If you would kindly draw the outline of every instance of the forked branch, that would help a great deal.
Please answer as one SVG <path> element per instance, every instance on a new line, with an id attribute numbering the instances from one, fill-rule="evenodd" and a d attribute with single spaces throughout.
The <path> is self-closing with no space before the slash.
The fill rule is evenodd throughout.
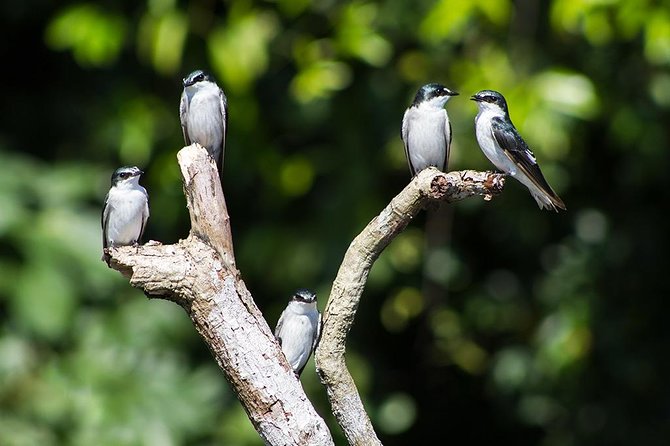
<path id="1" fill-rule="evenodd" d="M 142 289 L 150 296 L 171 300 L 182 306 L 209 347 L 261 437 L 269 445 L 332 445 L 333 441 L 327 427 L 305 395 L 266 322 L 236 270 L 228 213 L 214 162 L 203 148 L 195 144 L 181 150 L 178 155 L 192 227 L 188 238 L 172 245 L 151 242 L 138 248 L 124 247 L 111 250 L 111 266 L 129 278 L 131 285 Z M 352 324 L 371 267 L 384 248 L 399 234 L 423 207 L 434 201 L 454 202 L 477 194 L 488 199 L 501 192 L 504 182 L 503 175 L 487 172 L 464 171 L 445 174 L 431 168 L 420 173 L 351 243 L 333 285 L 324 315 L 321 340 L 316 353 L 317 370 L 327 391 L 333 411 L 350 444 L 357 445 L 380 444 L 364 408 L 345 361 L 346 337 Z"/>
<path id="2" fill-rule="evenodd" d="M 192 228 L 188 238 L 172 245 L 151 242 L 141 247 L 124 247 L 111 250 L 111 266 L 130 279 L 131 285 L 142 289 L 149 295 L 174 301 L 184 308 L 211 351 L 259 434 L 268 445 L 333 445 L 333 440 L 323 419 L 317 414 L 280 349 L 271 331 L 236 269 L 228 214 L 215 164 L 204 148 L 195 144 L 180 150 L 178 157 L 184 181 L 184 189 L 191 218 Z"/>

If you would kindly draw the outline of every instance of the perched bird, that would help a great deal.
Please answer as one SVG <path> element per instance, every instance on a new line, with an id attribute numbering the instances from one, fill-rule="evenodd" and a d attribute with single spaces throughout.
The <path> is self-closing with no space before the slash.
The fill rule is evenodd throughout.
<path id="1" fill-rule="evenodd" d="M 126 166 L 116 169 L 111 178 L 111 188 L 106 196 L 101 218 L 103 241 L 103 260 L 109 264 L 109 258 L 108 249 L 113 247 L 139 244 L 149 216 L 148 197 L 146 189 L 139 184 L 139 179 L 143 172 L 136 166 Z"/>
<path id="2" fill-rule="evenodd" d="M 447 101 L 458 93 L 450 90 L 442 85 L 435 83 L 431 83 L 421 87 L 416 94 L 411 106 L 405 111 L 402 122 L 401 137 L 404 143 L 405 151 L 411 173 L 413 177 L 420 171 L 430 166 L 434 166 L 441 170 L 446 172 L 452 135 L 451 125 L 444 107 Z"/>
<path id="3" fill-rule="evenodd" d="M 479 111 L 475 119 L 476 138 L 480 147 L 485 155 L 497 168 L 510 175 L 527 187 L 540 208 L 544 208 L 556 211 L 560 209 L 565 210 L 566 206 L 545 179 L 533 154 L 514 126 L 510 118 L 506 101 L 501 93 L 491 90 L 481 90 L 470 98 L 478 103 Z"/>
<path id="4" fill-rule="evenodd" d="M 186 145 L 197 143 L 206 148 L 209 153 L 215 160 L 218 168 L 220 177 L 222 177 L 223 160 L 227 131 L 228 112 L 227 107 L 227 99 L 223 91 L 213 80 L 210 76 L 201 70 L 196 70 L 183 79 L 183 90 L 180 103 L 180 120 Z"/>
<path id="5" fill-rule="evenodd" d="M 316 294 L 306 289 L 299 289 L 292 296 L 286 308 L 281 314 L 275 330 L 275 334 L 288 361 L 296 375 L 300 375 L 317 343 L 319 338 L 321 326 L 321 316 L 317 309 Z"/>

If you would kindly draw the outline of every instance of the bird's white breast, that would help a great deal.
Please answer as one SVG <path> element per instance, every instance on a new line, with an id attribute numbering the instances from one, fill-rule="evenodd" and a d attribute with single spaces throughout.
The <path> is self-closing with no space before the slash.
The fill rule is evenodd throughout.
<path id="1" fill-rule="evenodd" d="M 223 112 L 221 109 L 221 102 L 219 94 L 219 88 L 213 83 L 201 87 L 192 94 L 188 108 L 187 125 L 188 134 L 192 142 L 197 142 L 208 149 L 216 160 L 223 140 Z"/>
<path id="2" fill-rule="evenodd" d="M 282 340 L 282 349 L 293 369 L 296 370 L 302 367 L 309 357 L 314 340 L 318 327 L 319 316 L 316 308 L 316 304 L 308 304 L 297 302 L 290 302 L 285 311 L 286 311 L 280 333 L 277 334 Z"/>
<path id="3" fill-rule="evenodd" d="M 491 124 L 491 119 L 495 117 L 500 117 L 501 114 L 492 109 L 479 110 L 479 112 L 475 119 L 476 137 L 479 145 L 482 151 L 489 160 L 499 169 L 511 175 L 516 174 L 516 167 L 512 161 L 507 157 L 494 139 Z"/>
<path id="4" fill-rule="evenodd" d="M 127 245 L 139 239 L 143 223 L 143 217 L 147 204 L 146 193 L 143 187 L 120 190 L 114 187 L 110 192 L 108 199 L 108 204 L 111 208 L 107 226 L 107 240 L 109 245 Z"/>
<path id="5" fill-rule="evenodd" d="M 448 143 L 450 139 L 447 113 L 444 109 L 422 104 L 416 107 L 410 107 L 405 114 L 407 130 L 404 136 L 408 151 L 409 160 L 414 168 L 418 172 L 429 166 L 435 166 L 442 170 L 448 155 Z"/>

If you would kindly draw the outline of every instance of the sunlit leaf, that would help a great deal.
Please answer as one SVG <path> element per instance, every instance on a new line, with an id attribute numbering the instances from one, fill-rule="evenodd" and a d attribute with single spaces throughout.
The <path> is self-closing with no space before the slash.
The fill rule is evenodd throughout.
<path id="1" fill-rule="evenodd" d="M 392 53 L 392 49 L 388 42 L 380 35 L 376 33 L 373 24 L 377 14 L 377 5 L 370 3 L 353 2 L 345 6 L 341 14 L 341 18 L 337 28 L 339 32 L 337 40 L 340 49 L 344 54 L 358 57 L 372 65 L 379 66 L 384 65 L 389 59 Z"/>
<path id="2" fill-rule="evenodd" d="M 294 78 L 291 86 L 291 90 L 294 96 L 301 102 L 307 102 L 328 97 L 335 91 L 345 88 L 351 80 L 351 73 L 349 68 L 346 64 L 339 62 L 324 60 L 312 64 L 301 70 L 299 74 Z"/>
<path id="3" fill-rule="evenodd" d="M 421 37 L 429 42 L 434 42 L 446 38 L 454 40 L 461 36 L 462 31 L 475 10 L 476 6 L 475 2 L 470 2 L 454 0 L 439 0 L 433 7 L 420 25 L 419 29 Z"/>
<path id="4" fill-rule="evenodd" d="M 670 14 L 664 9 L 657 11 L 652 15 L 647 23 L 645 33 L 645 56 L 652 62 L 658 64 L 666 64 L 670 63 Z"/>
<path id="5" fill-rule="evenodd" d="M 84 66 L 105 66 L 110 64 L 118 58 L 125 40 L 126 28 L 126 23 L 122 16 L 104 10 L 99 6 L 87 3 L 70 6 L 59 12 L 52 20 L 46 30 L 46 41 L 52 48 L 60 50 L 70 50 L 78 63 Z"/>
<path id="6" fill-rule="evenodd" d="M 315 174 L 313 165 L 305 157 L 293 157 L 293 158 L 285 160 L 280 168 L 280 184 L 285 194 L 289 196 L 296 196 L 305 194 L 309 190 L 312 185 L 313 179 Z"/>
<path id="7" fill-rule="evenodd" d="M 208 39 L 208 49 L 215 72 L 219 73 L 226 88 L 240 92 L 247 91 L 250 87 L 252 82 L 265 71 L 268 63 L 270 41 L 276 34 L 278 30 L 277 18 L 273 13 L 266 11 L 251 11 L 242 15 L 231 17 L 230 23 L 215 28 Z"/>
<path id="8" fill-rule="evenodd" d="M 170 10 L 160 15 L 147 14 L 141 21 L 138 36 L 138 48 L 142 56 L 150 61 L 158 72 L 165 74 L 174 74 L 178 69 L 182 60 L 183 47 L 185 43 L 188 29 L 187 17 L 181 12 L 174 10 Z"/>
<path id="9" fill-rule="evenodd" d="M 534 80 L 534 84 L 540 96 L 544 101 L 556 110 L 569 115 L 580 118 L 585 119 L 592 117 L 598 111 L 599 103 L 594 86 L 590 79 L 582 74 L 565 72 L 554 70 L 539 74 Z"/>

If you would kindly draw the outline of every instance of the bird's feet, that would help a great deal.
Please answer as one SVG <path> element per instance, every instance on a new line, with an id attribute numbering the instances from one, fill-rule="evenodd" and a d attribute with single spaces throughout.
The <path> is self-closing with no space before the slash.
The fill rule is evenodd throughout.
<path id="1" fill-rule="evenodd" d="M 103 254 L 101 260 L 105 262 L 109 268 L 110 266 L 111 268 L 110 262 L 111 260 L 110 249 L 106 247 L 104 248 L 103 249 Z"/>

